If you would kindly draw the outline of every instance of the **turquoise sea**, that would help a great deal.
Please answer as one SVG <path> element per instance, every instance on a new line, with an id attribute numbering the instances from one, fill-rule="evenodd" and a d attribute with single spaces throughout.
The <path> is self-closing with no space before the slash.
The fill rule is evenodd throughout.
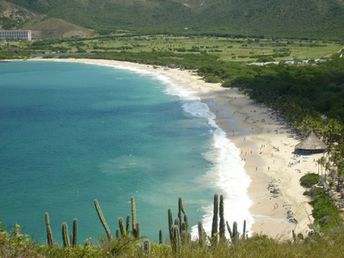
<path id="1" fill-rule="evenodd" d="M 242 189 L 240 180 L 236 179 L 237 175 L 228 176 L 220 174 L 227 169 L 225 161 L 240 168 L 237 151 L 229 150 L 235 157 L 230 160 L 225 152 L 228 144 L 223 140 L 224 134 L 215 134 L 218 129 L 210 118 L 211 114 L 205 104 L 168 93 L 168 83 L 153 77 L 125 70 L 85 64 L 54 62 L 10 62 L 0 64 L 0 221 L 10 227 L 17 223 L 21 225 L 24 232 L 41 242 L 45 242 L 44 212 L 49 212 L 56 240 L 60 239 L 61 222 L 67 222 L 71 226 L 72 218 L 78 218 L 80 240 L 90 237 L 96 241 L 105 235 L 94 208 L 93 199 L 98 199 L 112 231 L 118 228 L 118 218 L 127 216 L 130 211 L 130 197 L 134 196 L 137 200 L 138 220 L 141 224 L 142 234 L 156 240 L 159 229 L 163 229 L 165 239 L 167 239 L 167 209 L 172 208 L 175 216 L 177 212 L 177 199 L 182 196 L 192 225 L 202 219 L 207 220 L 206 214 L 215 191 L 236 193 L 235 186 L 242 195 Z M 237 204 L 241 207 L 246 200 L 234 194 Z M 235 200 L 232 208 L 241 216 L 240 208 L 235 210 Z M 226 200 L 231 202 L 231 196 L 226 194 Z"/>

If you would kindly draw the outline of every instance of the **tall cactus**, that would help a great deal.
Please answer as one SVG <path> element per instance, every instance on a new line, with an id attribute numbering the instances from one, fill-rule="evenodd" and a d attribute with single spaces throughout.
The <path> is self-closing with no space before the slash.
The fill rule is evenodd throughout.
<path id="1" fill-rule="evenodd" d="M 204 246 L 205 242 L 204 235 L 205 237 L 205 234 L 201 220 L 199 223 L 198 221 L 198 236 L 199 244 L 201 247 Z"/>
<path id="2" fill-rule="evenodd" d="M 216 194 L 214 195 L 213 208 L 213 214 L 212 227 L 211 236 L 213 240 L 214 241 L 216 242 L 217 241 L 218 227 L 218 213 L 219 209 L 218 200 L 218 195 Z"/>
<path id="3" fill-rule="evenodd" d="M 182 222 L 180 228 L 180 233 L 182 244 L 186 244 L 188 239 L 186 228 L 185 224 L 186 223 Z"/>
<path id="4" fill-rule="evenodd" d="M 239 235 L 237 222 L 234 222 L 233 225 L 232 240 L 234 244 L 239 238 Z"/>
<path id="5" fill-rule="evenodd" d="M 244 220 L 243 229 L 243 233 L 242 238 L 245 239 L 246 237 L 246 220 Z"/>
<path id="6" fill-rule="evenodd" d="M 77 246 L 78 232 L 78 221 L 75 217 L 73 220 L 72 240 L 72 246 L 75 247 Z"/>
<path id="7" fill-rule="evenodd" d="M 94 203 L 95 207 L 99 218 L 102 224 L 107 236 L 108 240 L 111 241 L 112 239 L 112 235 L 110 229 L 108 225 L 101 209 L 98 201 L 95 198 Z"/>
<path id="8" fill-rule="evenodd" d="M 220 240 L 226 240 L 225 237 L 225 226 L 224 209 L 224 200 L 223 195 L 220 195 L 220 205 L 219 207 L 220 219 L 219 232 Z"/>
<path id="9" fill-rule="evenodd" d="M 181 225 L 179 218 L 176 218 L 174 224 L 174 225 L 179 227 L 180 228 L 181 227 L 180 223 Z"/>
<path id="10" fill-rule="evenodd" d="M 45 216 L 45 221 L 47 237 L 47 244 L 51 247 L 53 247 L 55 244 L 52 231 L 50 223 L 50 218 L 48 213 L 46 211 Z"/>
<path id="11" fill-rule="evenodd" d="M 183 215 L 184 214 L 185 214 L 184 208 L 183 205 L 182 198 L 179 198 L 178 201 L 178 218 L 180 223 L 179 227 L 180 225 L 180 229 L 179 229 L 181 233 L 182 228 L 181 230 Z"/>
<path id="12" fill-rule="evenodd" d="M 170 242 L 172 242 L 173 235 L 172 234 L 173 219 L 172 214 L 172 210 L 170 209 L 168 209 L 168 226 L 169 232 Z"/>
<path id="13" fill-rule="evenodd" d="M 129 236 L 130 226 L 130 216 L 129 214 L 126 218 L 126 231 Z"/>
<path id="14" fill-rule="evenodd" d="M 171 244 L 172 244 L 172 248 L 173 252 L 178 254 L 180 252 L 181 244 L 181 238 L 179 229 L 179 225 L 174 225 L 172 228 L 172 232 L 173 236 Z"/>
<path id="15" fill-rule="evenodd" d="M 123 218 L 119 218 L 118 222 L 120 231 L 122 237 L 125 237 L 126 235 L 126 231 Z"/>
<path id="16" fill-rule="evenodd" d="M 137 234 L 136 230 L 137 232 L 136 226 L 137 222 L 136 221 L 136 204 L 135 199 L 133 196 L 131 199 L 131 208 L 132 224 L 132 232 L 133 236 L 137 238 Z"/>
<path id="17" fill-rule="evenodd" d="M 181 213 L 185 214 L 184 206 L 183 205 L 183 201 L 181 197 L 179 197 L 178 202 L 178 208 Z"/>
<path id="18" fill-rule="evenodd" d="M 159 244 L 163 244 L 163 234 L 162 230 L 159 230 Z"/>
<path id="19" fill-rule="evenodd" d="M 184 219 L 185 229 L 188 233 L 189 227 L 189 222 L 188 217 L 184 212 Z"/>
<path id="20" fill-rule="evenodd" d="M 226 224 L 229 235 L 231 238 L 232 241 L 232 231 L 230 226 L 227 220 L 226 223 Z"/>
<path id="21" fill-rule="evenodd" d="M 70 242 L 68 232 L 68 227 L 66 223 L 63 223 L 62 226 L 62 233 L 63 247 L 70 247 Z"/>
<path id="22" fill-rule="evenodd" d="M 139 223 L 136 223 L 135 236 L 138 240 L 139 239 L 141 238 L 141 234 L 140 225 Z"/>

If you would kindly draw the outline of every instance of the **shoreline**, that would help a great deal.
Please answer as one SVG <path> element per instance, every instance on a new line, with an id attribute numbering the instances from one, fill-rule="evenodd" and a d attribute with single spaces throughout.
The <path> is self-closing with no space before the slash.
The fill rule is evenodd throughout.
<path id="1" fill-rule="evenodd" d="M 307 203 L 311 200 L 303 195 L 304 189 L 299 183 L 299 178 L 309 172 L 317 172 L 317 155 L 303 157 L 293 155 L 293 149 L 299 140 L 290 127 L 273 111 L 251 100 L 237 89 L 233 88 L 223 88 L 218 84 L 211 84 L 204 81 L 198 75 L 186 70 L 172 69 L 163 67 L 119 61 L 91 59 L 29 59 L 35 61 L 47 61 L 70 62 L 100 65 L 140 72 L 145 71 L 149 74 L 153 73 L 167 77 L 172 83 L 194 93 L 194 95 L 200 98 L 201 102 L 207 104 L 211 112 L 216 115 L 216 124 L 227 133 L 227 138 L 241 151 L 241 158 L 245 163 L 244 167 L 247 174 L 251 179 L 251 183 L 248 189 L 248 195 L 252 202 L 249 210 L 255 220 L 251 229 L 252 233 L 261 233 L 277 239 L 284 240 L 292 238 L 292 229 L 297 233 L 308 233 L 308 224 L 312 223 L 312 207 Z"/>

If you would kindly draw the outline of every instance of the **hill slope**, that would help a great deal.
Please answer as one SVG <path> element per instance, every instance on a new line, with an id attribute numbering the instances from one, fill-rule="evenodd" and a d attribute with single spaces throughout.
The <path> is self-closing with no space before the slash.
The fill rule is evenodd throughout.
<path id="1" fill-rule="evenodd" d="M 36 16 L 36 14 L 26 9 L 11 3 L 4 1 L 0 1 L 0 29 L 10 29 L 14 27 L 17 27 L 22 25 L 28 21 L 34 19 Z"/>
<path id="2" fill-rule="evenodd" d="M 344 0 L 96 0 L 9 0 L 34 12 L 42 13 L 50 17 L 59 18 L 81 26 L 103 31 L 112 31 L 118 29 L 138 30 L 152 32 L 156 31 L 165 32 L 189 30 L 195 32 L 214 32 L 262 35 L 320 37 L 331 37 L 344 38 Z"/>
<path id="3" fill-rule="evenodd" d="M 25 29 L 29 29 L 34 31 L 34 36 L 39 36 L 45 38 L 67 37 L 72 36 L 84 36 L 91 35 L 92 31 L 64 20 L 48 16 L 43 13 L 40 13 L 35 10 L 30 10 L 24 6 L 26 5 L 21 6 L 8 1 L 0 0 L 0 29 L 16 29 L 20 28 Z"/>

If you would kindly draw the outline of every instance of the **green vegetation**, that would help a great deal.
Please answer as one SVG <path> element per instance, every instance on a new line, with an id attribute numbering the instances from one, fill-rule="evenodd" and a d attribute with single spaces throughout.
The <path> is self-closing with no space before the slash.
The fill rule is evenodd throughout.
<path id="1" fill-rule="evenodd" d="M 185 257 L 189 258 L 218 257 L 250 257 L 254 258 L 259 257 L 273 258 L 278 257 L 284 257 L 288 258 L 301 257 L 321 258 L 330 257 L 335 258 L 343 256 L 344 250 L 342 244 L 344 240 L 344 234 L 342 230 L 338 233 L 329 233 L 323 236 L 314 237 L 295 243 L 280 243 L 275 240 L 262 236 L 257 236 L 244 240 L 240 240 L 233 246 L 229 246 L 221 242 L 214 248 L 201 247 L 195 243 L 183 247 L 180 251 L 180 256 L 174 255 L 170 247 L 164 244 L 150 243 L 150 254 L 148 256 L 143 249 L 143 245 L 140 241 L 134 240 L 129 241 L 124 239 L 114 240 L 112 242 L 95 245 L 87 243 L 78 246 L 74 248 L 52 248 L 35 244 L 28 237 L 21 234 L 9 234 L 4 232 L 0 232 L 0 256 L 5 257 L 153 257 Z"/>
<path id="2" fill-rule="evenodd" d="M 301 185 L 306 188 L 310 188 L 315 185 L 319 183 L 320 177 L 318 174 L 311 173 L 306 175 L 302 177 L 301 176 L 300 183 Z"/>
<path id="3" fill-rule="evenodd" d="M 89 38 L 74 38 L 59 40 L 53 40 L 35 41 L 31 44 L 26 42 L 15 44 L 23 49 L 27 49 L 35 53 L 48 53 L 52 54 L 65 53 L 91 53 L 96 54 L 100 57 L 110 59 L 123 58 L 124 55 L 131 59 L 135 56 L 143 62 L 158 58 L 161 52 L 165 58 L 170 57 L 168 61 L 161 64 L 173 64 L 186 55 L 205 56 L 212 56 L 220 61 L 251 62 L 279 61 L 296 60 L 326 58 L 331 57 L 333 53 L 338 52 L 343 46 L 337 42 L 332 41 L 310 40 L 286 39 L 257 38 L 220 37 L 198 36 L 147 35 L 135 35 L 127 33 L 93 37 Z M 54 23 L 59 24 L 56 20 Z"/>
<path id="4" fill-rule="evenodd" d="M 159 243 L 151 243 L 147 238 L 138 236 L 134 231 L 138 228 L 134 226 L 136 214 L 132 215 L 126 223 L 119 217 L 119 229 L 116 234 L 116 238 L 102 238 L 98 244 L 92 243 L 89 239 L 80 244 L 77 243 L 77 221 L 73 220 L 73 228 L 70 241 L 66 224 L 62 224 L 63 247 L 59 247 L 53 239 L 50 224 L 49 216 L 45 213 L 45 220 L 47 227 L 47 246 L 33 242 L 27 235 L 20 233 L 20 228 L 17 224 L 9 233 L 4 230 L 4 226 L 0 226 L 0 257 L 7 257 L 189 257 L 290 257 L 342 257 L 344 252 L 343 242 L 344 238 L 344 228 L 338 227 L 333 231 L 327 231 L 323 233 L 314 230 L 305 238 L 301 235 L 293 234 L 293 241 L 280 242 L 264 236 L 257 235 L 247 238 L 245 224 L 242 232 L 239 233 L 236 222 L 231 229 L 227 221 L 227 229 L 231 239 L 225 239 L 224 201 L 222 196 L 214 195 L 214 208 L 212 228 L 212 236 L 208 239 L 200 222 L 198 226 L 199 239 L 191 240 L 186 212 L 182 199 L 178 199 L 178 211 L 175 221 L 173 222 L 172 212 L 169 208 L 168 219 L 170 231 L 167 235 L 168 240 L 164 241 L 161 229 L 159 233 Z M 135 203 L 132 198 L 131 204 L 132 212 L 136 212 Z M 95 201 L 98 213 L 100 209 L 99 203 Z M 98 218 L 104 223 L 104 214 Z M 130 219 L 133 223 L 130 230 Z M 104 230 L 108 234 L 107 229 Z"/>
<path id="5" fill-rule="evenodd" d="M 23 23 L 24 22 L 20 19 L 15 17 L 0 17 L 0 24 L 2 28 L 6 30 L 11 29 L 15 27 L 20 27 Z"/>
<path id="6" fill-rule="evenodd" d="M 311 204 L 313 208 L 312 214 L 314 218 L 314 224 L 318 226 L 323 230 L 334 228 L 341 226 L 343 223 L 339 210 L 326 192 L 323 188 L 316 186 L 319 183 L 320 177 L 318 174 L 311 173 L 304 176 L 299 180 L 302 186 L 309 189 L 304 193 L 312 198 Z"/>
<path id="7" fill-rule="evenodd" d="M 86 0 L 53 0 L 43 1 L 21 0 L 6 0 L 36 13 L 43 14 L 45 18 L 58 18 L 83 27 L 93 29 L 101 33 L 107 33 L 122 30 L 127 30 L 145 33 L 195 33 L 199 34 L 207 32 L 213 34 L 256 35 L 263 35 L 289 37 L 328 38 L 344 38 L 344 5 L 342 0 L 319 0 L 297 1 L 293 0 L 261 1 L 249 0 L 243 1 L 229 0 L 225 1 L 219 0 L 208 1 L 198 0 L 168 0 L 164 1 L 152 0 L 130 0 L 100 0 L 96 1 Z"/>
<path id="8" fill-rule="evenodd" d="M 12 29 L 21 27 L 29 20 L 33 18 L 34 18 L 34 14 L 31 12 L 25 9 L 18 6 L 12 4 L 6 1 L 0 0 L 0 29 Z"/>
<path id="9" fill-rule="evenodd" d="M 31 55 L 31 51 L 26 49 L 18 48 L 17 46 L 8 44 L 9 45 L 4 46 L 0 46 L 0 60 L 3 59 L 17 59 L 26 58 L 30 56 Z"/>
<path id="10" fill-rule="evenodd" d="M 310 130 L 315 131 L 318 135 L 323 137 L 325 141 L 329 146 L 330 159 L 320 161 L 327 172 L 333 171 L 337 175 L 335 179 L 340 182 L 344 174 L 344 164 L 343 160 L 344 154 L 344 92 L 343 88 L 344 74 L 344 58 L 335 58 L 331 61 L 322 63 L 314 64 L 293 66 L 280 64 L 263 67 L 252 67 L 248 68 L 245 74 L 240 76 L 228 78 L 223 86 L 235 86 L 240 88 L 247 93 L 250 97 L 271 107 L 278 111 L 288 119 L 292 124 L 301 134 L 305 134 Z"/>
<path id="11" fill-rule="evenodd" d="M 337 227 L 343 225 L 342 220 L 339 209 L 338 209 L 328 195 L 328 194 L 325 193 L 324 189 L 320 188 L 316 188 L 311 190 L 311 193 L 313 200 L 311 203 L 313 210 L 312 214 L 314 218 L 314 222 L 317 226 L 318 224 L 322 230 L 324 230 Z"/>
<path id="12" fill-rule="evenodd" d="M 344 77 L 344 59 L 339 58 L 332 61 L 316 64 L 296 66 L 284 65 L 283 64 L 264 67 L 253 67 L 248 71 L 251 73 L 231 81 L 232 85 L 240 87 L 254 99 L 260 102 L 262 102 L 279 110 L 292 122 L 299 127 L 306 123 L 305 118 L 310 116 L 314 119 L 319 119 L 319 124 L 321 121 L 320 115 L 325 115 L 329 119 L 335 119 L 344 123 L 344 95 L 342 82 Z"/>

